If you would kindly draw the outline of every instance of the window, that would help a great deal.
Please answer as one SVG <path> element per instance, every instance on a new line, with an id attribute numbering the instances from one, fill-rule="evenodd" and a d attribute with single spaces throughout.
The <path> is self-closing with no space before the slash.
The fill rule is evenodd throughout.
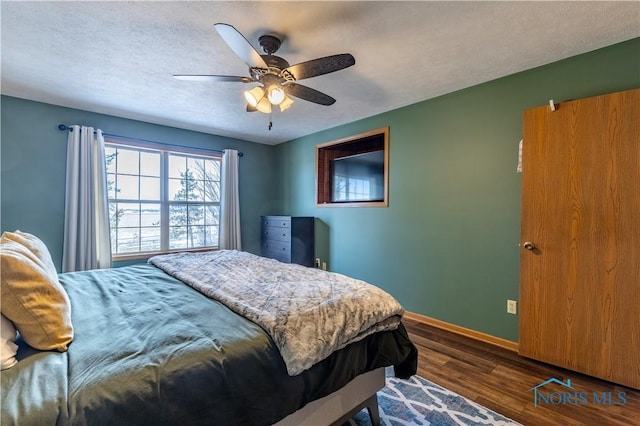
<path id="1" fill-rule="evenodd" d="M 204 248 L 217 248 L 219 231 L 220 173 L 221 155 L 206 155 L 175 151 L 154 147 L 130 145 L 106 139 L 105 143 L 112 252 L 114 257 Z"/>
<path id="2" fill-rule="evenodd" d="M 317 206 L 384 207 L 388 206 L 388 182 L 389 128 L 386 127 L 328 143 L 321 144 L 316 146 L 316 174 Z"/>

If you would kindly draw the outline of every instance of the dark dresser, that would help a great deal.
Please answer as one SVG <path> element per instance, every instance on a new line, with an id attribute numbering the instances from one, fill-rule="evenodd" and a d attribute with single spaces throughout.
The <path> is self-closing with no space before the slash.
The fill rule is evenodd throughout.
<path id="1" fill-rule="evenodd" d="M 272 258 L 287 263 L 294 263 L 312 267 L 314 264 L 314 217 L 269 216 L 261 216 L 261 256 Z"/>

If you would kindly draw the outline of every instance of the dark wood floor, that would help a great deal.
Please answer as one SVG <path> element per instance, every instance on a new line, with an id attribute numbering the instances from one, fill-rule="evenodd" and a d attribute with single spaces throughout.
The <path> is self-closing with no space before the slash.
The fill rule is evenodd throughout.
<path id="1" fill-rule="evenodd" d="M 515 352 L 436 328 L 404 317 L 403 322 L 419 352 L 418 375 L 476 402 L 516 421 L 526 425 L 640 425 L 640 391 L 629 388 L 521 357 Z M 568 389 L 556 384 L 550 384 L 539 389 L 547 394 L 556 392 L 551 398 L 556 404 L 541 402 L 534 407 L 534 393 L 531 389 L 551 378 L 566 382 L 569 378 L 575 390 L 565 396 L 561 394 Z M 611 395 L 610 404 L 604 404 L 603 396 Z M 593 392 L 598 394 L 599 402 L 593 400 Z M 565 398 L 566 404 L 559 403 L 561 397 Z"/>

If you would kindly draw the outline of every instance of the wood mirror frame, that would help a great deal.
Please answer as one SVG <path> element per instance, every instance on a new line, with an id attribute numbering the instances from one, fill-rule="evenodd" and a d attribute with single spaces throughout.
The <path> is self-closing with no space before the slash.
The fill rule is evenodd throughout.
<path id="1" fill-rule="evenodd" d="M 316 205 L 320 207 L 388 207 L 388 201 L 389 151 L 389 126 L 333 141 L 316 145 Z M 332 179 L 331 164 L 333 160 L 370 153 L 382 150 L 384 161 L 382 181 L 383 186 L 382 197 L 378 197 L 374 200 L 358 200 L 336 201 L 332 200 Z"/>

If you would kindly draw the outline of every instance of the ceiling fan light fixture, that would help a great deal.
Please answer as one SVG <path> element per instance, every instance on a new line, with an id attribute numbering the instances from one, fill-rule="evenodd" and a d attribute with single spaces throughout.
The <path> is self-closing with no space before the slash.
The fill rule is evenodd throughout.
<path id="1" fill-rule="evenodd" d="M 252 89 L 244 92 L 244 96 L 250 106 L 258 108 L 257 107 L 260 101 L 264 99 L 264 90 L 259 86 L 257 86 Z"/>
<path id="2" fill-rule="evenodd" d="M 284 111 L 290 107 L 294 102 L 290 97 L 286 96 L 285 96 L 283 100 L 279 105 L 280 110 L 281 112 Z"/>
<path id="3" fill-rule="evenodd" d="M 273 105 L 278 105 L 282 103 L 286 98 L 286 94 L 280 86 L 273 84 L 267 90 L 267 95 L 269 102 Z"/>
<path id="4" fill-rule="evenodd" d="M 351 54 L 345 53 L 323 57 L 291 65 L 284 58 L 274 55 L 281 45 L 281 39 L 276 36 L 267 34 L 259 37 L 259 42 L 266 55 L 261 55 L 241 33 L 231 25 L 223 23 L 216 23 L 215 27 L 222 39 L 228 46 L 249 68 L 249 76 L 215 75 L 197 75 L 175 74 L 174 77 L 181 80 L 254 83 L 258 86 L 242 92 L 247 102 L 246 112 L 259 111 L 263 113 L 271 114 L 274 106 L 278 106 L 281 112 L 287 110 L 294 102 L 289 95 L 315 104 L 329 106 L 337 101 L 332 97 L 309 87 L 298 84 L 297 81 L 335 72 L 349 67 L 355 64 L 355 59 Z"/>
<path id="5" fill-rule="evenodd" d="M 260 99 L 256 106 L 257 110 L 263 113 L 267 113 L 267 114 L 272 112 L 271 104 L 267 98 L 263 97 L 264 98 Z"/>

